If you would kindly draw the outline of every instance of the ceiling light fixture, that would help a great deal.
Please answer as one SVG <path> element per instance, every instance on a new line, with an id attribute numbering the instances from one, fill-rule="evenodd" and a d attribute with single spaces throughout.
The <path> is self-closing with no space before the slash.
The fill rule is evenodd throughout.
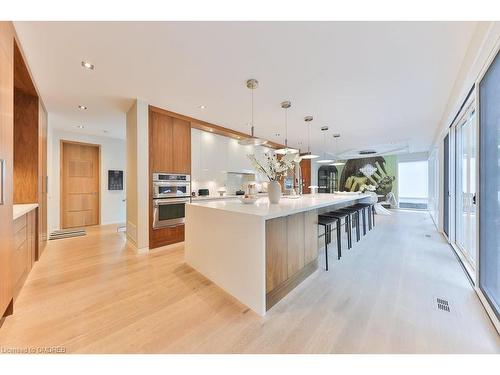
<path id="1" fill-rule="evenodd" d="M 289 148 L 288 145 L 288 141 L 287 136 L 288 138 L 287 129 L 287 114 L 288 108 L 292 107 L 291 106 L 291 102 L 289 101 L 283 101 L 281 104 L 281 108 L 285 109 L 285 147 L 280 149 L 275 150 L 275 154 L 285 155 L 286 154 L 296 154 L 300 151 L 298 150 L 293 148 Z"/>
<path id="2" fill-rule="evenodd" d="M 207 107 L 204 105 L 199 105 L 198 108 L 200 109 L 204 109 Z"/>
<path id="3" fill-rule="evenodd" d="M 313 116 L 306 116 L 304 119 L 308 128 L 308 147 L 307 152 L 300 155 L 302 159 L 314 159 L 319 157 L 319 155 L 312 154 L 310 150 L 310 123 L 313 119 Z"/>
<path id="4" fill-rule="evenodd" d="M 81 110 L 86 110 L 89 108 L 86 106 L 82 105 L 78 105 L 78 108 Z"/>
<path id="5" fill-rule="evenodd" d="M 268 142 L 263 139 L 254 136 L 254 91 L 258 86 L 258 81 L 255 79 L 250 79 L 246 81 L 246 87 L 251 90 L 251 136 L 247 138 L 243 139 L 238 142 L 241 145 L 250 145 L 259 146 L 263 145 Z"/>
<path id="6" fill-rule="evenodd" d="M 337 151 L 337 152 L 335 156 L 335 161 L 331 164 L 329 165 L 336 166 L 340 166 L 345 165 L 345 162 L 340 161 L 337 157 L 337 156 L 339 149 L 336 140 L 340 138 L 340 134 L 336 133 L 332 135 L 336 143 L 335 148 Z"/>
<path id="7" fill-rule="evenodd" d="M 82 61 L 81 63 L 82 67 L 83 67 L 90 70 L 94 70 L 94 68 L 95 68 L 93 64 L 87 61 Z"/>
<path id="8" fill-rule="evenodd" d="M 323 164 L 335 162 L 333 161 L 335 160 L 329 159 L 326 157 L 326 134 L 329 128 L 327 127 L 329 126 L 323 126 L 321 129 L 321 130 L 324 134 L 324 146 L 323 155 L 323 159 L 317 161 L 317 163 Z"/>

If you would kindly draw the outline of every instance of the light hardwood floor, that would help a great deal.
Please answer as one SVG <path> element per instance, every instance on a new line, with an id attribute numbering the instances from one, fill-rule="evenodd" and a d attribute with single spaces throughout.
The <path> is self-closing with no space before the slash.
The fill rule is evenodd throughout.
<path id="1" fill-rule="evenodd" d="M 398 211 L 389 217 L 377 216 L 377 226 L 337 262 L 334 248 L 330 253 L 331 271 L 324 272 L 324 259 L 320 257 L 320 269 L 269 311 L 265 318 L 259 317 L 185 264 L 182 245 L 165 250 L 161 248 L 140 256 L 127 247 L 123 233 L 117 233 L 115 226 L 90 228 L 86 237 L 50 241 L 43 257 L 34 267 L 15 305 L 15 314 L 7 319 L 0 329 L 0 348 L 62 346 L 69 352 L 101 353 L 132 352 L 175 353 L 500 353 L 500 340 L 450 249 L 435 229 L 427 213 Z M 435 309 L 435 297 L 447 298 L 452 305 L 450 314 Z"/>

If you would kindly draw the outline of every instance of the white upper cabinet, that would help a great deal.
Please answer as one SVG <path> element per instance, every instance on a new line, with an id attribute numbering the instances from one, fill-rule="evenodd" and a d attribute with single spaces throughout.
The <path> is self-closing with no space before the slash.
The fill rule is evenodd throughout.
<path id="1" fill-rule="evenodd" d="M 192 129 L 191 142 L 192 140 L 192 179 L 195 181 L 207 182 L 211 181 L 222 187 L 227 182 L 227 172 L 255 173 L 257 182 L 265 181 L 265 178 L 256 174 L 247 155 L 250 154 L 255 154 L 262 158 L 262 154 L 270 150 L 268 148 L 260 146 L 246 146 L 238 144 L 238 140 L 195 129 Z"/>

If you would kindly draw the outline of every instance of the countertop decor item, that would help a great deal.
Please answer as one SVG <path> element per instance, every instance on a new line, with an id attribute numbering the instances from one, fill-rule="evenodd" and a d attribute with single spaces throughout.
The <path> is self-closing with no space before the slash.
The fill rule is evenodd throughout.
<path id="1" fill-rule="evenodd" d="M 222 187 L 218 189 L 219 196 L 222 196 L 220 197 L 224 196 L 225 192 L 226 194 L 226 188 L 224 187 Z"/>
<path id="2" fill-rule="evenodd" d="M 258 196 L 254 195 L 244 195 L 238 197 L 240 201 L 244 204 L 254 204 L 259 198 Z"/>
<path id="3" fill-rule="evenodd" d="M 270 182 L 268 186 L 268 192 L 269 202 L 272 204 L 278 204 L 280 200 L 282 194 L 281 190 L 281 186 L 279 182 L 277 181 L 270 181 Z"/>
<path id="4" fill-rule="evenodd" d="M 269 179 L 269 183 L 267 188 L 269 196 L 270 203 L 275 204 L 279 203 L 281 195 L 281 186 L 278 180 L 286 175 L 286 172 L 293 167 L 296 162 L 300 162 L 300 155 L 288 153 L 279 158 L 274 154 L 268 152 L 264 154 L 264 160 L 258 160 L 255 154 L 248 155 L 254 169 L 259 173 Z"/>

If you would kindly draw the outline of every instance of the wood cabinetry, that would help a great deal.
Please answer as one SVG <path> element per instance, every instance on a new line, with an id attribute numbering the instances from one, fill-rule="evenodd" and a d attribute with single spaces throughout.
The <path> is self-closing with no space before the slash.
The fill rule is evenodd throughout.
<path id="1" fill-rule="evenodd" d="M 13 93 L 13 70 L 14 30 L 11 22 L 0 22 L 0 240 L 0 324 L 3 317 L 13 313 L 12 267 L 13 239 L 13 222 L 12 218 L 13 210 L 13 109 L 14 102 Z"/>
<path id="2" fill-rule="evenodd" d="M 154 248 L 184 241 L 184 225 L 179 225 L 171 227 L 152 230 L 153 220 L 152 174 L 156 172 L 191 174 L 191 125 L 189 121 L 172 116 L 157 108 L 149 107 L 149 174 L 150 178 L 149 185 L 150 189 L 149 220 L 149 247 Z"/>
<path id="3" fill-rule="evenodd" d="M 175 118 L 173 118 L 172 125 L 172 156 L 173 160 L 172 169 L 173 173 L 191 174 L 191 126 L 189 122 Z"/>
<path id="4" fill-rule="evenodd" d="M 283 217 L 272 219 L 266 221 L 266 309 L 270 308 L 313 272 L 317 269 L 318 246 L 317 235 L 317 210 L 309 211 Z"/>
<path id="5" fill-rule="evenodd" d="M 35 209 L 18 218 L 14 222 L 14 247 L 12 263 L 12 278 L 14 299 L 16 298 L 20 291 L 36 259 L 37 225 L 36 214 L 38 209 Z"/>
<path id="6" fill-rule="evenodd" d="M 47 205 L 46 186 L 47 164 L 47 114 L 26 63 L 11 22 L 0 22 L 0 177 L 0 204 L 0 326 L 4 317 L 13 313 L 13 296 L 17 294 L 33 263 L 40 255 L 46 239 Z M 14 224 L 13 215 L 13 202 L 18 203 L 37 203 L 40 208 L 40 220 L 36 219 L 38 214 L 33 213 L 26 217 L 24 226 L 22 220 Z M 38 236 L 38 231 L 43 234 Z"/>
<path id="7" fill-rule="evenodd" d="M 191 174 L 191 127 L 189 122 L 177 119 L 155 111 L 151 109 L 149 113 L 150 153 L 150 168 L 151 172 L 162 172 Z"/>

